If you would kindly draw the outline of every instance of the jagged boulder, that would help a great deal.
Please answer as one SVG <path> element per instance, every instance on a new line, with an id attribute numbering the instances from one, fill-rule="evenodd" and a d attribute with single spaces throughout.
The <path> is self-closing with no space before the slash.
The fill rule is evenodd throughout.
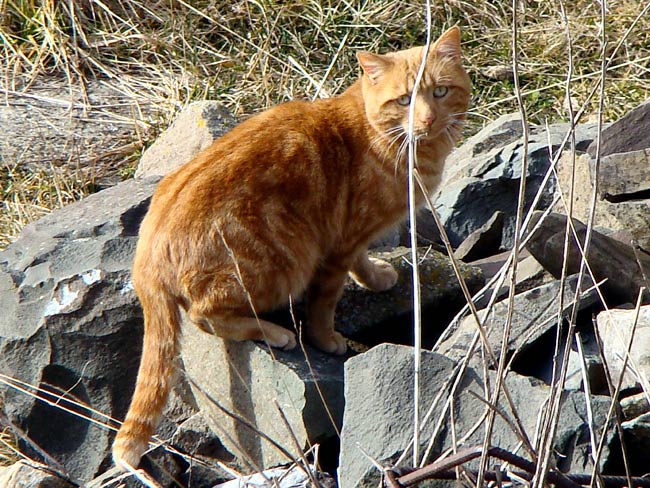
<path id="1" fill-rule="evenodd" d="M 199 152 L 209 146 L 218 138 L 236 125 L 236 119 L 220 104 L 213 101 L 199 101 L 191 104 L 179 114 L 170 127 L 165 130 L 143 154 L 135 173 L 135 178 L 144 178 L 154 176 L 163 176 L 167 174 L 188 162 Z"/>
<path id="2" fill-rule="evenodd" d="M 182 355 L 187 375 L 202 413 L 212 431 L 219 435 L 225 447 L 236 456 L 236 463 L 245 471 L 260 467 L 266 468 L 290 462 L 315 443 L 331 443 L 340 428 L 343 411 L 343 357 L 324 354 L 309 347 L 298 347 L 292 351 L 269 350 L 265 345 L 251 342 L 231 342 L 208 334 L 189 324 L 185 329 L 182 345 Z M 259 433 L 264 433 L 281 446 L 291 457 Z M 231 416 L 227 412 L 246 420 L 247 424 Z"/>
<path id="3" fill-rule="evenodd" d="M 602 134 L 600 156 L 606 156 L 618 153 L 622 153 L 650 148 L 650 101 L 646 101 L 635 108 L 626 114 L 614 123 L 605 127 Z M 588 152 L 591 157 L 595 157 L 597 145 L 595 141 L 588 148 Z"/>
<path id="4" fill-rule="evenodd" d="M 436 195 L 435 204 L 453 245 L 457 246 L 473 232 L 485 224 L 496 211 L 503 211 L 505 216 L 502 245 L 509 249 L 512 243 L 523 155 L 522 124 L 519 114 L 508 114 L 499 118 L 471 137 L 449 158 L 443 183 Z M 558 150 L 569 129 L 569 124 L 553 124 L 549 126 L 530 126 L 529 143 L 527 152 L 528 168 L 526 183 L 525 205 L 527 209 L 543 182 L 544 177 L 550 166 L 551 154 Z M 576 126 L 576 147 L 579 152 L 584 152 L 597 135 L 597 124 L 585 124 Z M 545 187 L 538 208 L 545 208 L 551 204 L 555 187 L 551 179 Z"/>
<path id="5" fill-rule="evenodd" d="M 346 406 L 341 437 L 341 452 L 339 472 L 339 487 L 347 488 L 376 486 L 381 474 L 373 464 L 372 459 L 384 466 L 409 466 L 412 460 L 411 445 L 413 430 L 413 350 L 409 347 L 384 344 L 349 360 L 345 366 L 345 398 Z M 485 397 L 484 381 L 481 368 L 468 368 L 454 396 L 453 415 L 454 428 L 452 433 L 450 412 L 443 408 L 449 396 L 456 363 L 450 359 L 435 353 L 424 351 L 421 358 L 420 380 L 421 390 L 421 419 L 432 412 L 426 421 L 422 421 L 420 454 L 429 453 L 425 461 L 430 462 L 443 451 L 453 445 L 453 439 L 464 439 L 458 448 L 483 444 L 484 429 L 473 430 L 487 408 L 480 399 Z M 562 471 L 574 473 L 592 473 L 588 432 L 590 428 L 584 394 L 578 391 L 562 393 L 559 421 L 553 447 L 557 465 Z M 550 392 L 548 387 L 533 379 L 509 373 L 505 381 L 524 430 L 530 440 L 535 434 L 539 414 L 544 411 Z M 509 424 L 497 414 L 490 444 L 513 451 L 521 442 Z M 605 424 L 610 403 L 610 398 L 592 396 L 590 405 L 593 422 L 599 433 Z M 512 412 L 501 394 L 498 407 L 500 412 Z M 613 441 L 616 433 L 607 426 L 607 446 Z M 609 449 L 605 449 L 601 458 L 601 467 L 608 462 Z M 495 385 L 495 377 L 490 372 L 490 384 Z M 441 401 L 434 402 L 439 393 L 443 392 Z M 442 429 L 435 428 L 441 418 Z"/>
<path id="6" fill-rule="evenodd" d="M 61 404 L 102 423 L 110 423 L 108 418 L 123 418 L 133 387 L 142 340 L 141 314 L 130 281 L 130 268 L 139 222 L 146 210 L 154 185 L 152 181 L 130 181 L 52 213 L 26 227 L 19 238 L 0 254 L 0 306 L 5 312 L 0 315 L 0 372 L 30 386 L 29 391 L 40 388 L 41 395 L 51 401 L 57 400 L 46 392 L 58 394 L 87 406 L 103 415 L 62 400 Z M 1 389 L 4 409 L 12 421 L 30 436 L 33 441 L 61 463 L 74 478 L 88 480 L 108 463 L 107 454 L 111 438 L 110 431 L 7 386 Z"/>
<path id="7" fill-rule="evenodd" d="M 8 467 L 0 468 L 0 488 L 72 488 L 77 486 L 70 481 L 52 471 L 48 466 L 42 465 L 26 460 L 22 460 Z"/>
<path id="8" fill-rule="evenodd" d="M 633 247 L 594 230 L 591 234 L 591 243 L 587 258 L 596 282 L 606 279 L 602 288 L 614 302 L 622 303 L 627 302 L 635 303 L 640 289 L 647 286 L 645 271 L 650 269 L 650 257 L 642 252 L 636 252 Z M 557 278 L 561 277 L 564 258 L 564 245 L 567 216 L 553 213 L 544 216 L 538 211 L 533 214 L 530 227 L 536 227 L 526 247 L 543 266 Z M 568 241 L 569 246 L 566 254 L 567 272 L 571 274 L 580 272 L 582 257 L 575 238 L 573 237 Z M 576 237 L 582 247 L 586 241 L 587 229 L 585 224 L 574 218 L 572 224 L 575 229 Z"/>
<path id="9" fill-rule="evenodd" d="M 630 234 L 627 243 L 642 248 L 646 253 L 650 253 L 650 135 L 650 101 L 642 104 L 604 129 L 601 138 L 600 161 L 596 169 L 596 142 L 591 144 L 587 153 L 578 155 L 574 160 L 569 153 L 564 154 L 558 164 L 558 176 L 557 189 L 563 193 L 564 201 L 569 200 L 572 177 L 574 179 L 573 216 L 586 222 L 592 206 L 594 183 L 598 171 L 598 194 L 595 201 L 595 225 Z M 560 201 L 556 208 L 558 213 L 567 213 Z"/>
<path id="10" fill-rule="evenodd" d="M 561 281 L 557 280 L 519 294 L 515 295 L 508 343 L 506 350 L 508 356 L 525 354 L 543 336 L 557 327 L 558 309 L 561 300 L 563 305 L 560 316 L 570 315 L 574 305 L 581 310 L 597 302 L 597 295 L 588 277 L 581 285 L 581 293 L 577 295 L 578 275 L 572 275 L 566 279 L 563 286 Z M 478 326 L 473 315 L 467 315 L 446 340 L 442 341 L 436 351 L 456 360 L 460 360 L 465 357 L 474 335 L 478 332 Z M 477 311 L 482 321 L 487 340 L 495 359 L 499 358 L 502 347 L 503 330 L 508 314 L 508 301 L 504 300 L 494 304 L 488 316 L 485 309 Z M 549 356 L 540 358 L 538 362 L 541 367 L 553 359 Z M 576 306 L 574 298 L 580 294 L 580 303 Z M 480 357 L 479 348 L 475 348 L 474 353 Z"/>
<path id="11" fill-rule="evenodd" d="M 616 385 L 621 375 L 623 375 L 622 389 L 631 389 L 646 386 L 650 378 L 650 305 L 640 306 L 637 318 L 637 311 L 633 309 L 613 309 L 599 313 L 596 320 L 598 332 L 602 339 L 605 361 Z M 629 355 L 626 359 L 626 353 L 629 349 Z"/>

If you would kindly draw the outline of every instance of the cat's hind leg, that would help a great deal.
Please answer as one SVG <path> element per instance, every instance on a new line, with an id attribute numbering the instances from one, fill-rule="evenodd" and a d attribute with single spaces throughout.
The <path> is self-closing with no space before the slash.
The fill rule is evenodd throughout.
<path id="1" fill-rule="evenodd" d="M 295 333 L 276 324 L 256 317 L 255 310 L 262 311 L 273 308 L 263 301 L 270 293 L 257 293 L 262 297 L 256 301 L 251 294 L 257 291 L 254 279 L 250 278 L 245 281 L 250 285 L 244 288 L 234 271 L 204 272 L 189 274 L 184 283 L 187 297 L 185 308 L 189 318 L 193 323 L 206 332 L 234 341 L 252 340 L 265 342 L 274 348 L 291 349 L 296 345 Z"/>
<path id="2" fill-rule="evenodd" d="M 237 341 L 251 340 L 264 342 L 273 347 L 288 350 L 293 349 L 296 345 L 296 341 L 295 334 L 289 330 L 271 322 L 253 317 L 212 314 L 205 314 L 197 315 L 191 312 L 190 317 L 193 322 L 205 331 L 226 339 Z"/>
<path id="3" fill-rule="evenodd" d="M 397 282 L 398 278 L 398 274 L 391 264 L 383 260 L 367 256 L 367 251 L 363 250 L 356 258 L 350 271 L 350 275 L 359 285 L 374 291 L 384 291 L 393 287 Z"/>

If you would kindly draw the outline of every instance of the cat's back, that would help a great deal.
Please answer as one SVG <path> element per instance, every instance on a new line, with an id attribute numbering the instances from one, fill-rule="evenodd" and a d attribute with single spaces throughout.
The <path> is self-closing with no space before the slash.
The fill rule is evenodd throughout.
<path id="1" fill-rule="evenodd" d="M 347 146 L 364 131 L 357 131 L 359 125 L 365 122 L 363 103 L 359 84 L 355 84 L 340 96 L 312 101 L 296 100 L 280 104 L 247 119 L 217 140 L 192 161 L 169 176 L 167 184 L 174 180 L 183 181 L 182 173 L 191 173 L 199 169 L 204 170 L 209 169 L 223 174 L 241 167 L 254 170 L 274 165 L 289 165 L 292 158 L 305 156 L 309 158 L 315 156 L 311 151 L 316 151 L 324 157 L 328 157 L 328 149 Z"/>
<path id="2" fill-rule="evenodd" d="M 163 178 L 155 192 L 140 233 L 158 237 L 197 234 L 204 233 L 204 227 L 220 216 L 264 214 L 299 219 L 298 212 L 310 212 L 312 220 L 320 218 L 316 213 L 330 205 L 334 192 L 341 194 L 344 190 L 346 177 L 355 146 L 349 127 L 353 124 L 350 120 L 356 101 L 343 100 L 339 97 L 315 102 L 295 101 L 284 103 L 247 119 L 217 140 L 188 163 Z"/>

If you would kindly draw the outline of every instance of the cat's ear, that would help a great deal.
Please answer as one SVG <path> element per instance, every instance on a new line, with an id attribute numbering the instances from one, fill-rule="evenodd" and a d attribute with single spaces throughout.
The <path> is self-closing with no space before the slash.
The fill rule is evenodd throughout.
<path id="1" fill-rule="evenodd" d="M 357 54 L 357 59 L 365 74 L 370 80 L 374 84 L 389 67 L 391 62 L 386 56 L 371 53 L 363 51 L 359 51 Z"/>
<path id="2" fill-rule="evenodd" d="M 442 34 L 435 43 L 432 51 L 437 56 L 444 57 L 457 58 L 461 58 L 460 34 L 460 30 L 458 26 L 453 26 Z"/>

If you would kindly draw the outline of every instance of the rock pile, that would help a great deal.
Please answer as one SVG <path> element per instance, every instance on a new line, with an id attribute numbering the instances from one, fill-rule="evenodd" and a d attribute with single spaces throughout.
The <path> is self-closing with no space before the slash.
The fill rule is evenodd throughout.
<path id="1" fill-rule="evenodd" d="M 649 245 L 650 131 L 637 134 L 637 127 L 650 124 L 650 105 L 643 105 L 604 131 L 596 166 L 596 125 L 578 125 L 574 219 L 570 221 L 557 202 L 559 193 L 569 202 L 569 157 L 561 156 L 554 179 L 550 169 L 569 128 L 566 124 L 530 128 L 530 144 L 524 148 L 518 116 L 503 116 L 467 141 L 455 154 L 435 203 L 457 252 L 462 277 L 476 297 L 477 317 L 469 313 L 448 257 L 426 246 L 421 249 L 424 344 L 420 371 L 422 428 L 418 450 L 429 462 L 450 449 L 483 443 L 487 400 L 498 380 L 495 371 L 502 358 L 510 367 L 499 396 L 491 444 L 513 451 L 523 445 L 522 455 L 540 446 L 537 434 L 553 407 L 560 412 L 550 444 L 558 470 L 589 474 L 595 469 L 590 433 L 605 441 L 596 467 L 603 472 L 620 474 L 621 437 L 625 442 L 632 472 L 640 474 L 648 463 L 650 312 L 647 295 L 635 306 L 650 273 Z M 142 339 L 142 316 L 130 282 L 129 270 L 140 222 L 159 177 L 185 161 L 234 123 L 217 104 L 205 102 L 191 106 L 145 155 L 136 177 L 33 222 L 0 256 L 0 422 L 10 425 L 22 451 L 46 466 L 25 462 L 0 471 L 0 486 L 14 486 L 18 477 L 30 486 L 98 486 L 114 477 L 109 452 L 116 421 L 124 417 L 133 388 Z M 346 358 L 327 356 L 305 346 L 290 352 L 270 351 L 258 343 L 229 343 L 186 326 L 180 364 L 183 371 L 144 466 L 162 486 L 211 487 L 230 477 L 219 466 L 224 464 L 247 473 L 275 466 L 318 448 L 321 468 L 337 475 L 341 488 L 375 485 L 380 475 L 370 458 L 385 466 L 411 464 L 414 392 L 409 251 L 398 247 L 400 236 L 397 232 L 381 242 L 393 247 L 375 250 L 401 273 L 397 287 L 384 293 L 371 293 L 350 282 L 338 309 L 338 327 L 351 341 L 351 351 Z M 498 278 L 514 239 L 518 184 L 524 156 L 528 161 L 526 205 L 554 213 L 535 213 L 528 224 L 526 249 L 520 251 L 516 280 Z M 587 274 L 583 273 L 580 248 L 585 246 L 587 211 L 598 165 L 597 229 L 590 233 Z M 300 302 L 274 314 L 272 319 L 295 328 L 304 318 Z M 620 405 L 620 437 L 609 414 L 611 401 Z M 506 299 L 514 283 L 514 311 L 511 315 Z M 566 375 L 553 357 L 568 357 Z M 547 386 L 565 375 L 564 390 Z M 421 244 L 428 245 L 437 233 L 427 230 Z M 512 329 L 505 345 L 502 330 L 507 321 Z M 575 234 L 564 238 L 569 222 Z"/>

